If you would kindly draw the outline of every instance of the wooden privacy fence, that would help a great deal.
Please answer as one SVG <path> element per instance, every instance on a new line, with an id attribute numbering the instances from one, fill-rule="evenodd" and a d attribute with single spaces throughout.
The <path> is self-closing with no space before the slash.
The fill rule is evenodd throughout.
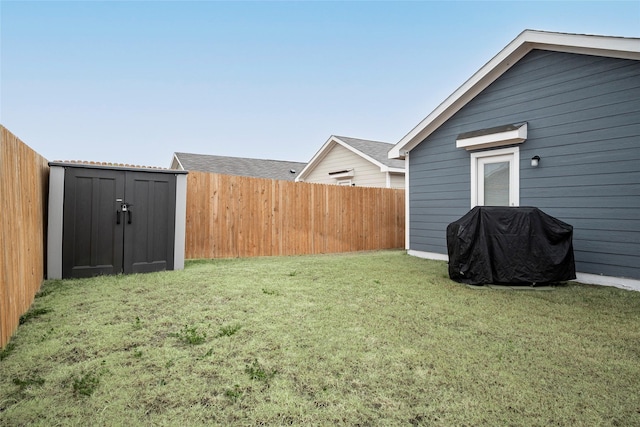
<path id="1" fill-rule="evenodd" d="M 2 251 L 0 258 L 0 349 L 4 347 L 19 324 L 20 316 L 28 310 L 43 281 L 45 264 L 45 227 L 46 201 L 48 190 L 48 161 L 31 149 L 0 124 L 0 210 L 1 214 L 0 229 L 0 247 Z"/>
<path id="2" fill-rule="evenodd" d="M 405 200 L 404 190 L 300 183 L 198 172 L 190 172 L 187 179 L 186 258 L 222 258 L 330 253 L 397 248 L 404 248 Z"/>

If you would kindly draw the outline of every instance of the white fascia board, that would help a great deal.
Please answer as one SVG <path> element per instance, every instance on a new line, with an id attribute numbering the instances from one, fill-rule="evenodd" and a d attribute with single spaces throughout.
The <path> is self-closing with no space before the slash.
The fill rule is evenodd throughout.
<path id="1" fill-rule="evenodd" d="M 389 152 L 388 157 L 403 159 L 406 153 L 416 146 L 476 96 L 533 49 L 538 49 L 630 59 L 640 59 L 640 38 L 627 38 L 556 33 L 531 30 L 525 30 L 487 63 L 397 143 Z"/>
<path id="2" fill-rule="evenodd" d="M 540 31 L 527 30 L 522 34 L 526 33 L 532 49 L 539 49 L 570 53 L 584 54 L 624 59 L 629 59 L 640 60 L 640 38 L 633 38 L 576 34 L 556 33 Z"/>
<path id="3" fill-rule="evenodd" d="M 315 168 L 317 163 L 321 161 L 328 153 L 332 147 L 334 145 L 338 142 L 335 136 L 331 135 L 328 139 L 318 151 L 311 159 L 302 170 L 295 179 L 295 182 L 303 182 L 309 173 Z"/>
<path id="4" fill-rule="evenodd" d="M 381 172 L 386 171 L 382 168 L 388 167 L 373 158 L 362 152 L 356 149 L 347 143 L 341 140 L 337 137 L 334 137 L 335 141 L 342 146 L 355 154 L 372 163 L 380 168 Z"/>
<path id="5" fill-rule="evenodd" d="M 528 52 L 523 49 L 513 49 L 514 41 L 512 43 L 478 71 L 406 135 L 389 152 L 389 158 L 404 158 L 404 153 L 411 150 L 440 126 L 512 66 Z"/>
<path id="6" fill-rule="evenodd" d="M 456 148 L 464 148 L 467 150 L 473 150 L 487 148 L 523 143 L 527 138 L 527 125 L 526 123 L 516 129 L 508 131 L 484 135 L 456 140 Z"/>
<path id="7" fill-rule="evenodd" d="M 171 169 L 175 169 L 173 168 L 174 162 L 177 166 L 177 169 L 181 170 L 185 170 L 177 155 L 178 154 L 174 152 L 173 157 L 171 164 Z"/>

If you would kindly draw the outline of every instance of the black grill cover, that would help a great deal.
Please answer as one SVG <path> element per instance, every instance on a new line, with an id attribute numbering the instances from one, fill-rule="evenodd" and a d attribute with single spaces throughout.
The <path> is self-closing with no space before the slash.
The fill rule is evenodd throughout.
<path id="1" fill-rule="evenodd" d="M 449 259 L 449 275 L 451 279 L 462 283 L 475 285 L 492 284 L 528 284 L 564 281 L 575 279 L 575 266 L 572 242 L 573 227 L 549 215 L 534 207 L 475 207 L 460 219 L 447 226 L 447 243 Z"/>

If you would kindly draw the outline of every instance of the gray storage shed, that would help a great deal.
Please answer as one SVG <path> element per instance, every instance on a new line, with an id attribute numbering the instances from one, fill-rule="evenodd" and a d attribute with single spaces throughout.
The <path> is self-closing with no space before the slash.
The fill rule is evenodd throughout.
<path id="1" fill-rule="evenodd" d="M 186 212 L 186 171 L 79 163 L 49 162 L 50 170 L 47 259 L 47 277 L 51 279 L 89 277 L 98 275 L 123 274 L 184 269 Z"/>

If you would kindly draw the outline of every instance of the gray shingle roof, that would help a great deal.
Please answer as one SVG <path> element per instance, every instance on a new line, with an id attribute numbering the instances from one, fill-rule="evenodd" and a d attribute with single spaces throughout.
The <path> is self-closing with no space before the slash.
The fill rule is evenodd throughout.
<path id="1" fill-rule="evenodd" d="M 307 164 L 300 162 L 247 158 L 233 157 L 187 153 L 173 153 L 184 169 L 196 171 L 217 173 L 221 174 L 245 176 L 271 179 L 293 181 Z"/>
<path id="2" fill-rule="evenodd" d="M 387 166 L 395 168 L 404 169 L 405 165 L 403 160 L 393 159 L 388 159 L 388 152 L 395 145 L 389 143 L 339 136 L 335 136 L 340 140 L 381 163 Z"/>

